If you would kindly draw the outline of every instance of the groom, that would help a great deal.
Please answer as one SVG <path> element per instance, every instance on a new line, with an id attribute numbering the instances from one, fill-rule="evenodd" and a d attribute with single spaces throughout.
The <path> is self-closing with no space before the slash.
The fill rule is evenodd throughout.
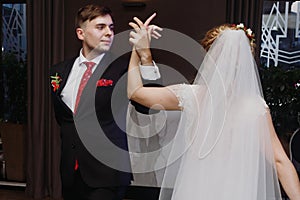
<path id="1" fill-rule="evenodd" d="M 126 189 L 132 180 L 132 175 L 130 171 L 124 171 L 113 168 L 95 158 L 87 148 L 81 139 L 82 134 L 86 139 L 93 134 L 91 126 L 80 126 L 80 132 L 74 120 L 85 120 L 91 118 L 96 111 L 96 118 L 101 127 L 106 137 L 115 145 L 121 149 L 127 151 L 128 149 L 125 125 L 127 105 L 128 101 L 121 102 L 116 109 L 112 103 L 114 95 L 117 95 L 118 101 L 123 101 L 124 96 L 118 98 L 122 94 L 126 95 L 126 89 L 118 86 L 126 86 L 126 84 L 117 84 L 128 70 L 128 60 L 115 59 L 109 51 L 113 41 L 114 35 L 114 25 L 111 10 L 106 7 L 95 5 L 88 5 L 79 9 L 76 18 L 76 33 L 78 38 L 83 44 L 78 56 L 55 65 L 50 70 L 52 96 L 56 119 L 61 129 L 61 158 L 60 169 L 61 175 L 63 196 L 64 200 L 80 200 L 84 199 L 95 200 L 121 200 L 125 195 Z M 160 77 L 157 67 L 141 66 L 142 73 L 151 79 L 156 79 Z M 128 153 L 120 155 L 110 153 L 109 157 L 113 161 L 124 161 L 123 165 L 131 166 Z M 102 149 L 101 141 L 99 141 L 98 151 L 106 152 L 110 152 L 110 149 Z M 89 94 L 92 90 L 86 88 L 92 88 L 97 86 L 95 94 Z M 92 102 L 87 100 L 88 94 L 94 98 Z M 114 108 L 118 112 L 113 112 Z"/>

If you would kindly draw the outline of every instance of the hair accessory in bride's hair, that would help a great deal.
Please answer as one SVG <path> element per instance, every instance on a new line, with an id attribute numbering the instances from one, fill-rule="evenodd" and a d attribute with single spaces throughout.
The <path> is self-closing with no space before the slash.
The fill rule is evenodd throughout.
<path id="1" fill-rule="evenodd" d="M 231 26 L 236 27 L 237 31 L 239 29 L 244 31 L 246 35 L 249 39 L 251 43 L 254 43 L 255 39 L 255 35 L 254 34 L 250 28 L 245 27 L 243 23 L 241 23 L 237 25 L 234 24 Z"/>

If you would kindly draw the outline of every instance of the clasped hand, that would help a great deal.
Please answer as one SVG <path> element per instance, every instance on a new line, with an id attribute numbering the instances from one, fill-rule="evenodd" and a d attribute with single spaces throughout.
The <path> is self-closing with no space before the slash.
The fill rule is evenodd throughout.
<path id="1" fill-rule="evenodd" d="M 130 44 L 132 44 L 134 49 L 135 49 L 140 57 L 144 50 L 149 50 L 151 38 L 152 37 L 158 40 L 161 36 L 158 31 L 162 31 L 162 28 L 159 27 L 155 25 L 149 25 L 152 20 L 156 15 L 156 13 L 154 13 L 143 23 L 141 20 L 136 17 L 133 18 L 135 22 L 130 22 L 129 25 L 135 30 L 130 32 L 130 36 L 129 40 Z"/>

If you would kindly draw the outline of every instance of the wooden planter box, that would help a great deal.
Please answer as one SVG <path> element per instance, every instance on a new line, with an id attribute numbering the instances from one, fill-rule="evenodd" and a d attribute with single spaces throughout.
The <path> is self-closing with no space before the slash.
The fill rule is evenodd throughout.
<path id="1" fill-rule="evenodd" d="M 25 182 L 25 164 L 24 160 L 25 156 L 25 133 L 26 129 L 25 125 L 21 124 L 16 124 L 8 122 L 1 122 L 0 125 L 0 131 L 2 140 L 3 154 L 5 162 L 6 177 L 7 181 L 12 181 Z"/>

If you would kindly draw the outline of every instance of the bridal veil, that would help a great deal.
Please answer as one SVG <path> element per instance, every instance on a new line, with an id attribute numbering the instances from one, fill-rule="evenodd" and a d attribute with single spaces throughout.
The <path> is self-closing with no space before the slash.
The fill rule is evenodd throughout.
<path id="1" fill-rule="evenodd" d="M 177 132 L 172 142 L 172 148 L 170 152 L 161 188 L 160 200 L 170 199 L 177 200 L 194 200 L 198 199 L 209 200 L 276 200 L 281 199 L 280 189 L 275 166 L 266 113 L 268 109 L 263 97 L 256 65 L 252 55 L 248 39 L 243 30 L 225 30 L 214 42 L 206 55 L 193 84 L 189 85 L 185 84 L 169 86 L 178 98 L 183 109 Z"/>

